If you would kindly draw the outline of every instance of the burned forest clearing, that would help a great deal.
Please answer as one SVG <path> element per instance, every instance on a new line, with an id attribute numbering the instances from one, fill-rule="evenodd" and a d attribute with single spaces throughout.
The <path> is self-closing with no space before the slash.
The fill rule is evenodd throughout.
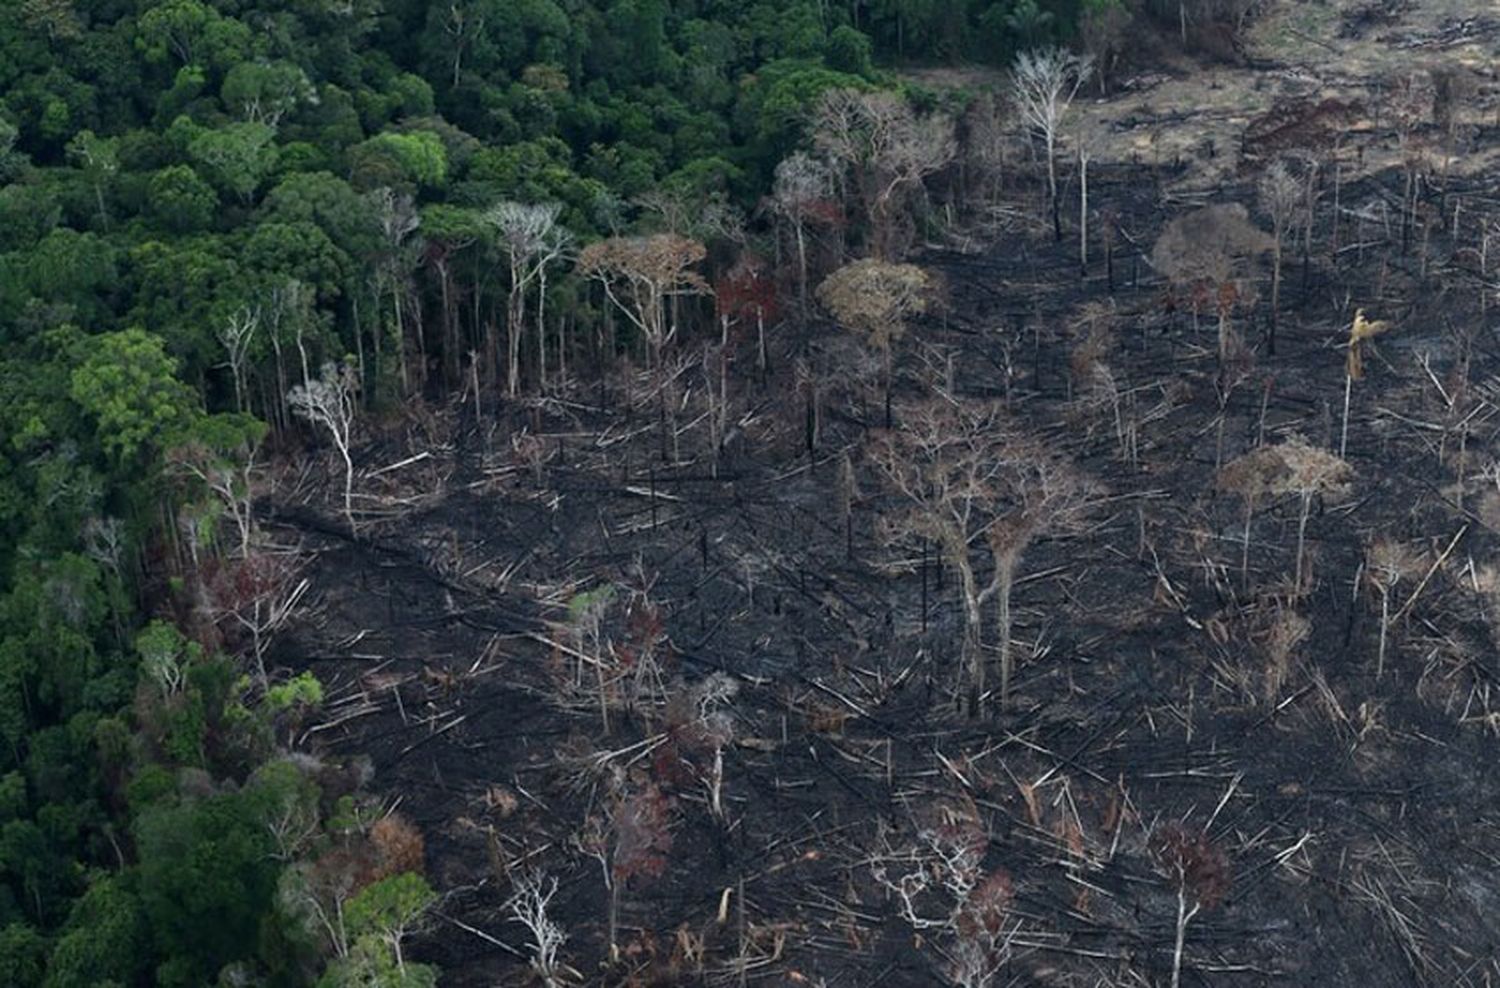
<path id="1" fill-rule="evenodd" d="M 0 4 L 0 785 L 0 984 L 22 988 L 879 988 L 1500 988 L 1500 11 L 1468 0 L 738 0 L 20 0 Z"/>
<path id="2" fill-rule="evenodd" d="M 1479 86 L 1435 114 L 1431 80 L 1363 72 L 1359 52 L 1436 64 L 1495 52 L 1500 23 L 1477 14 L 1469 26 L 1363 27 L 1354 7 L 1289 3 L 1255 28 L 1259 39 L 1319 36 L 1350 56 L 1324 71 L 1324 42 L 1174 77 L 1115 80 L 1108 98 L 1081 93 L 1075 111 L 1099 135 L 1086 182 L 1096 229 L 1080 237 L 1078 149 L 1060 151 L 1061 235 L 1046 211 L 1040 151 L 1010 145 L 1000 182 L 949 164 L 930 224 L 891 269 L 823 286 L 761 326 L 741 308 L 593 378 L 562 370 L 545 388 L 511 400 L 476 390 L 394 414 L 355 441 L 350 537 L 334 461 L 287 472 L 261 505 L 270 531 L 299 548 L 307 595 L 271 650 L 276 664 L 317 674 L 328 700 L 295 743 L 371 760 L 374 789 L 423 831 L 439 904 L 408 950 L 442 965 L 454 984 L 1120 985 L 1493 985 L 1500 977 L 1500 777 L 1492 770 L 1500 734 L 1500 356 L 1496 336 L 1496 94 Z M 1348 37 L 1305 22 L 1311 11 L 1341 11 Z"/>

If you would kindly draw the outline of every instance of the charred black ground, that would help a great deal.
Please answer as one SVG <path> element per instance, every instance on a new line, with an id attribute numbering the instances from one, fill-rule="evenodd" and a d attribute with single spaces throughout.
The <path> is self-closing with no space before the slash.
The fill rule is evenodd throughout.
<path id="1" fill-rule="evenodd" d="M 715 469 L 702 416 L 703 368 L 682 371 L 677 458 L 663 454 L 662 419 L 641 378 L 481 412 L 466 401 L 394 425 L 361 452 L 366 524 L 352 541 L 335 520 L 332 489 L 309 483 L 268 505 L 289 537 L 304 540 L 316 603 L 281 645 L 283 663 L 322 677 L 332 700 L 304 743 L 373 759 L 375 786 L 426 832 L 430 871 L 446 898 L 412 953 L 441 963 L 453 985 L 527 984 L 529 945 L 504 908 L 515 870 L 539 866 L 562 883 L 552 913 L 570 936 L 560 955 L 588 984 L 937 984 L 953 963 L 950 935 L 913 932 L 871 870 L 880 850 L 909 843 L 942 814 L 981 821 L 984 871 L 1010 877 L 1010 958 L 997 984 L 1165 985 L 1171 968 L 1178 892 L 1148 844 L 1172 820 L 1203 829 L 1230 865 L 1228 893 L 1187 927 L 1184 985 L 1484 985 L 1500 974 L 1500 795 L 1490 764 L 1500 723 L 1491 704 L 1500 600 L 1487 581 L 1500 511 L 1493 461 L 1498 360 L 1476 252 L 1495 189 L 1459 178 L 1428 192 L 1438 229 L 1402 251 L 1399 229 L 1342 216 L 1336 254 L 1325 217 L 1309 258 L 1290 252 L 1275 354 L 1267 353 L 1264 305 L 1231 319 L 1255 355 L 1227 374 L 1216 359 L 1214 314 L 1195 321 L 1144 260 L 1168 214 L 1155 188 L 1171 174 L 1125 165 L 1100 169 L 1094 186 L 1120 213 L 1111 287 L 1102 256 L 1081 281 L 1074 249 L 1034 230 L 1013 230 L 981 250 L 930 249 L 917 261 L 945 277 L 949 301 L 898 345 L 896 410 L 938 385 L 998 402 L 1103 486 L 1084 532 L 1030 550 L 1016 592 L 1019 672 L 1013 709 L 968 718 L 957 703 L 958 598 L 935 553 L 915 556 L 882 543 L 877 521 L 890 502 L 861 452 L 884 425 L 878 386 L 855 342 L 832 327 L 773 336 L 764 375 L 751 339 L 734 347 L 729 439 Z M 607 736 L 592 705 L 558 691 L 573 660 L 567 603 L 580 591 L 606 584 L 651 609 L 661 628 L 614 627 L 617 646 L 657 639 L 669 693 L 686 694 L 714 673 L 730 677 L 733 742 L 724 749 L 722 820 L 708 808 L 706 755 L 674 737 L 672 765 L 651 745 L 672 723 L 665 705 L 615 710 Z M 1214 488 L 1222 406 L 1222 462 L 1294 434 L 1338 452 L 1349 323 L 1359 305 L 1395 325 L 1366 355 L 1367 376 L 1353 385 L 1346 457 L 1357 475 L 1349 496 L 1317 500 L 1308 524 L 1311 589 L 1292 589 L 1297 500 L 1268 500 L 1254 515 L 1247 587 L 1239 575 L 1243 502 Z M 607 966 L 607 891 L 586 830 L 604 810 L 614 771 L 638 787 L 650 776 L 670 801 L 672 845 L 659 879 L 631 882 L 622 898 L 622 960 Z M 1114 307 L 1108 356 L 1126 428 L 1088 399 L 1073 367 L 1083 304 Z M 1407 544 L 1421 564 L 1398 588 L 1386 669 L 1375 678 L 1379 606 L 1365 578 L 1367 546 L 1380 534 Z M 1402 176 L 1391 172 L 1343 189 L 1346 205 L 1396 201 Z M 1277 642 L 1291 640 L 1284 682 L 1265 686 Z M 1214 201 L 1252 197 L 1249 187 L 1231 184 Z M 822 409 L 811 445 L 811 393 Z"/>

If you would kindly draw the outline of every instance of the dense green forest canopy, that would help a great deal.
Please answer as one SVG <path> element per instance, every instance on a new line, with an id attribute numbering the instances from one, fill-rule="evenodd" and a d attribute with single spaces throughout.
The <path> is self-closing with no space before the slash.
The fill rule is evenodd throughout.
<path id="1" fill-rule="evenodd" d="M 666 233 L 708 241 L 722 276 L 724 243 L 756 245 L 779 164 L 810 143 L 805 123 L 821 92 L 894 87 L 892 66 L 973 60 L 1002 66 L 1028 45 L 1080 43 L 1080 23 L 1120 9 L 1114 0 L 178 0 L 11 0 L 0 5 L 0 671 L 0 979 L 13 986 L 267 984 L 425 984 L 436 974 L 387 949 L 432 894 L 420 878 L 420 839 L 373 817 L 360 769 L 285 754 L 288 734 L 321 696 L 316 680 L 279 677 L 261 663 L 260 626 L 236 610 L 275 575 L 246 550 L 252 518 L 245 478 L 257 447 L 338 432 L 313 412 L 332 391 L 373 410 L 481 384 L 511 390 L 585 350 L 605 312 L 585 275 L 546 268 L 546 258 L 625 232 Z M 539 342 L 498 344 L 503 327 L 527 324 L 538 305 Z M 816 222 L 815 199 L 791 197 L 782 212 Z M 358 889 L 329 925 L 329 888 Z M 929 110 L 936 98 L 913 90 L 912 104 Z"/>

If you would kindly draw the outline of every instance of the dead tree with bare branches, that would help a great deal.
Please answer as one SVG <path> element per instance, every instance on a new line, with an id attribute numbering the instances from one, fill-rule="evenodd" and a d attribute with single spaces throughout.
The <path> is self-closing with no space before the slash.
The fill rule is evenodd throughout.
<path id="1" fill-rule="evenodd" d="M 1025 127 L 1042 140 L 1044 147 L 1048 195 L 1055 238 L 1060 243 L 1062 239 L 1061 217 L 1057 186 L 1056 147 L 1062 133 L 1062 124 L 1077 93 L 1092 73 L 1093 62 L 1091 56 L 1079 56 L 1059 47 L 1021 52 L 1012 70 L 1011 92 Z"/>
<path id="2" fill-rule="evenodd" d="M 922 190 L 925 178 L 943 169 L 954 159 L 958 148 L 953 118 L 938 113 L 918 115 L 904 96 L 889 92 L 865 92 L 849 89 L 832 89 L 823 94 L 811 121 L 815 144 L 844 174 L 861 200 L 871 225 L 870 251 L 877 259 L 896 260 L 904 251 L 908 237 L 903 236 L 903 224 L 910 222 L 909 211 L 904 208 L 910 197 Z"/>
<path id="3" fill-rule="evenodd" d="M 902 410 L 902 429 L 882 436 L 870 447 L 869 456 L 901 503 L 881 519 L 887 542 L 899 544 L 916 538 L 933 542 L 958 575 L 964 628 L 962 655 L 970 715 L 977 713 L 986 685 L 983 633 L 983 609 L 992 599 L 996 606 L 1002 708 L 1008 704 L 1013 662 L 1011 648 L 1011 595 L 1020 562 L 1027 549 L 1042 535 L 1066 529 L 1080 520 L 1091 486 L 1065 461 L 1017 429 L 997 403 L 942 398 Z M 981 586 L 976 550 L 986 555 L 991 572 L 988 583 Z"/>
<path id="4" fill-rule="evenodd" d="M 291 389 L 287 396 L 288 406 L 298 415 L 328 432 L 336 447 L 344 464 L 344 512 L 352 534 L 356 529 L 352 508 L 353 467 L 351 447 L 358 388 L 357 372 L 349 363 L 337 364 L 330 362 L 324 365 L 321 376 Z"/>
<path id="5" fill-rule="evenodd" d="M 527 293 L 533 282 L 540 282 L 540 296 L 538 301 L 537 332 L 540 373 L 545 374 L 545 281 L 547 268 L 562 258 L 571 242 L 571 235 L 557 221 L 562 208 L 556 203 L 526 204 L 515 202 L 501 202 L 485 212 L 485 220 L 494 229 L 509 266 L 510 288 L 507 304 L 507 358 L 506 369 L 507 393 L 513 398 L 519 391 L 521 340 L 524 330 Z"/>

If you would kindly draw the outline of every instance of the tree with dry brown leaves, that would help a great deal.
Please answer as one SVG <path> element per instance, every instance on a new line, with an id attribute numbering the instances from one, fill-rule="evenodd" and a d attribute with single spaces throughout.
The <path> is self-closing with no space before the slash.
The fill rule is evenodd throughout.
<path id="1" fill-rule="evenodd" d="M 1171 982 L 1172 988 L 1179 988 L 1186 929 L 1189 923 L 1203 911 L 1217 906 L 1228 892 L 1231 876 L 1230 864 L 1224 851 L 1214 844 L 1205 832 L 1191 830 L 1182 824 L 1170 823 L 1156 829 L 1150 840 L 1150 850 L 1159 869 L 1175 888 L 1177 899 L 1176 931 Z"/>
<path id="2" fill-rule="evenodd" d="M 678 331 L 677 319 L 669 318 L 668 301 L 677 297 L 709 294 L 711 290 L 706 280 L 694 269 L 706 256 L 706 248 L 702 242 L 674 234 L 658 234 L 653 236 L 611 238 L 589 245 L 580 254 L 578 264 L 581 273 L 600 281 L 609 300 L 641 333 L 647 344 L 653 370 L 660 370 L 662 353 L 674 340 Z"/>
<path id="3" fill-rule="evenodd" d="M 1282 277 L 1283 255 L 1287 237 L 1303 200 L 1303 191 L 1300 184 L 1282 162 L 1276 162 L 1263 175 L 1257 188 L 1260 207 L 1270 218 L 1272 226 L 1272 286 L 1270 304 L 1270 333 L 1268 339 L 1268 351 L 1274 354 L 1275 332 L 1278 326 L 1280 292 Z"/>
<path id="4" fill-rule="evenodd" d="M 1242 575 L 1247 571 L 1250 522 L 1255 503 L 1263 496 L 1298 495 L 1300 506 L 1293 592 L 1301 594 L 1304 570 L 1305 531 L 1314 497 L 1341 495 L 1348 492 L 1353 475 L 1350 465 L 1332 453 L 1310 445 L 1299 435 L 1293 434 L 1278 446 L 1257 448 L 1224 466 L 1219 472 L 1216 483 L 1220 489 L 1239 494 L 1245 500 L 1246 510 Z"/>
<path id="5" fill-rule="evenodd" d="M 889 263 L 874 259 L 863 259 L 844 266 L 824 280 L 817 290 L 817 298 L 839 324 L 862 335 L 870 347 L 881 354 L 884 365 L 885 425 L 890 428 L 892 417 L 893 343 L 904 335 L 909 317 L 926 313 L 931 301 L 933 283 L 926 271 L 914 265 Z"/>
<path id="6" fill-rule="evenodd" d="M 983 609 L 992 599 L 996 605 L 1002 708 L 1008 703 L 1013 662 L 1011 648 L 1011 592 L 1023 553 L 1040 537 L 1078 523 L 1092 487 L 1071 465 L 1011 424 L 999 403 L 942 398 L 903 409 L 901 429 L 881 436 L 870 449 L 870 458 L 902 503 L 881 520 L 887 541 L 898 544 L 915 538 L 933 542 L 958 575 L 964 627 L 963 656 L 971 715 L 977 711 L 986 682 L 983 652 Z M 981 559 L 992 569 L 987 584 L 981 585 L 978 572 Z"/>
<path id="7" fill-rule="evenodd" d="M 1219 355 L 1221 362 L 1230 355 L 1232 348 L 1226 300 L 1248 296 L 1247 270 L 1254 260 L 1273 249 L 1273 239 L 1250 222 L 1248 212 L 1242 204 L 1232 203 L 1213 205 L 1189 212 L 1172 220 L 1162 232 L 1152 250 L 1151 264 L 1169 280 L 1175 289 L 1188 293 L 1196 320 L 1202 300 L 1216 300 L 1219 304 Z"/>

